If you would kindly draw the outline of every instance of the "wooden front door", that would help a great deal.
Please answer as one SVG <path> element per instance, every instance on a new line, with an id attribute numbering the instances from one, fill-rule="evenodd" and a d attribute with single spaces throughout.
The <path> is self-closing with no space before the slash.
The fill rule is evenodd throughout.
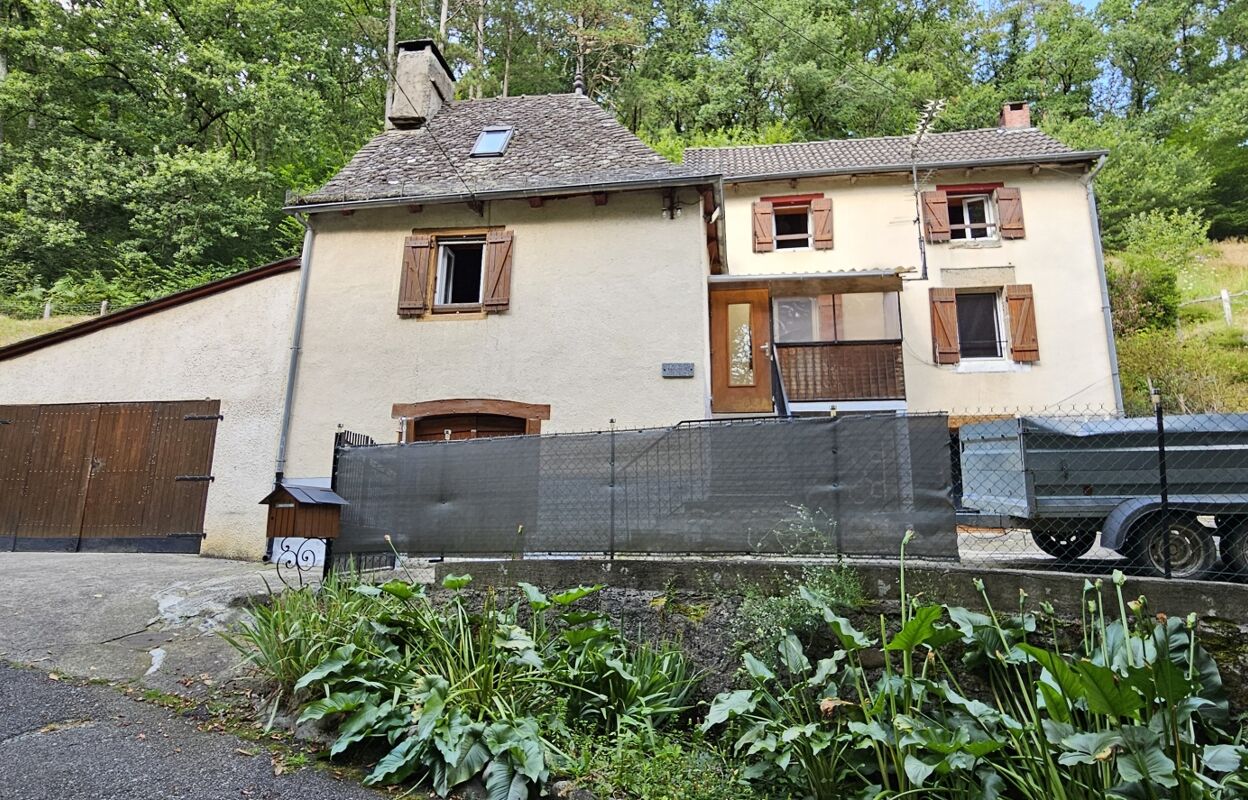
<path id="1" fill-rule="evenodd" d="M 425 417 L 411 421 L 411 434 L 408 441 L 438 441 L 521 435 L 526 434 L 526 420 L 522 418 L 492 414 L 452 414 Z"/>
<path id="2" fill-rule="evenodd" d="M 710 295 L 712 410 L 717 413 L 769 413 L 773 411 L 769 292 L 765 289 L 712 289 Z"/>

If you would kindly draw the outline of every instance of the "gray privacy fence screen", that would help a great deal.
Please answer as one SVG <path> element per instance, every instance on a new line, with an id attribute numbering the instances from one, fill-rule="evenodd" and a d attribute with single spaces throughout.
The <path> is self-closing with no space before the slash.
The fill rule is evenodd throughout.
<path id="1" fill-rule="evenodd" d="M 811 419 L 779 419 L 700 422 L 670 428 L 337 448 L 334 487 L 346 500 L 335 556 L 388 551 L 387 533 L 400 553 L 424 555 L 489 555 L 531 553 L 713 553 L 832 554 L 895 557 L 907 528 L 917 533 L 906 553 L 927 558 L 958 558 L 951 481 L 950 440 L 945 416 L 884 414 Z"/>

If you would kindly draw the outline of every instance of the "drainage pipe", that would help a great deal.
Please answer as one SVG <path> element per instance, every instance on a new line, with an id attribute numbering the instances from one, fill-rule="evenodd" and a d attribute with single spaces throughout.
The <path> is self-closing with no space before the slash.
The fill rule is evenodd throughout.
<path id="1" fill-rule="evenodd" d="M 291 343 L 284 402 L 281 421 L 275 468 L 275 486 L 280 486 L 284 476 L 292 413 L 302 346 L 302 338 L 313 243 L 313 230 L 308 219 L 299 213 L 292 214 L 305 228 L 300 267 L 300 278 Z"/>
<path id="2" fill-rule="evenodd" d="M 1097 204 L 1093 183 L 1096 176 L 1107 161 L 1107 155 L 1101 155 L 1095 165 L 1084 180 L 1087 195 L 1089 215 L 1094 242 L 1094 251 L 1101 293 L 1102 311 L 1111 369 L 1111 374 L 1117 414 L 1123 414 L 1124 404 L 1118 357 L 1112 321 L 1112 316 Z"/>

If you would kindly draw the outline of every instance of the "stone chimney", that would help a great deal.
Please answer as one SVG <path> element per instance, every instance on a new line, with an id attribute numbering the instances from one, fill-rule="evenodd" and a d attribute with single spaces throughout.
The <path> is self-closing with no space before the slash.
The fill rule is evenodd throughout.
<path id="1" fill-rule="evenodd" d="M 999 126 L 1007 129 L 1024 128 L 1032 128 L 1029 104 L 1025 102 L 1010 102 L 1003 105 L 999 119 Z"/>
<path id="2" fill-rule="evenodd" d="M 436 115 L 444 103 L 451 102 L 454 92 L 453 72 L 431 38 L 398 42 L 394 81 L 386 127 L 405 129 L 421 127 Z"/>

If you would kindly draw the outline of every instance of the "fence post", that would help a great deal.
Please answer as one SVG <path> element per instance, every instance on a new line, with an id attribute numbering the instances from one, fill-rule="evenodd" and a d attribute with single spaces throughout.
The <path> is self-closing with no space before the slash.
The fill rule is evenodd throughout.
<path id="1" fill-rule="evenodd" d="M 609 560 L 614 560 L 615 552 L 616 504 L 616 494 L 615 490 L 616 480 L 615 433 L 615 418 L 610 419 L 609 440 L 610 451 L 609 456 L 610 475 L 609 480 L 609 529 L 608 552 Z"/>
<path id="2" fill-rule="evenodd" d="M 106 298 L 105 300 L 101 301 L 99 313 L 99 316 L 105 316 L 108 312 L 109 306 L 109 302 Z"/>
<path id="3" fill-rule="evenodd" d="M 1223 288 L 1220 292 L 1222 307 L 1225 321 L 1228 326 L 1233 325 L 1233 314 L 1230 294 L 1228 288 Z"/>
<path id="4" fill-rule="evenodd" d="M 47 301 L 44 306 L 43 313 L 43 319 L 50 319 L 52 315 L 52 301 Z"/>
<path id="5" fill-rule="evenodd" d="M 1155 387 L 1150 387 L 1150 394 L 1156 416 L 1158 463 L 1158 470 L 1161 506 L 1161 515 L 1163 526 L 1163 554 L 1164 576 L 1167 580 L 1171 578 L 1171 528 L 1169 518 L 1169 506 L 1164 423 L 1164 414 L 1160 390 Z"/>

